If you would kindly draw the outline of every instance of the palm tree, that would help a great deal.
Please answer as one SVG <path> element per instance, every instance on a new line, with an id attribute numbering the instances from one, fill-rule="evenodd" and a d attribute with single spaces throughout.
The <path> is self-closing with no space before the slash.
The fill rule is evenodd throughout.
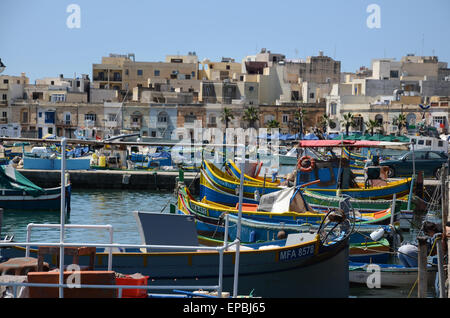
<path id="1" fill-rule="evenodd" d="M 259 116 L 258 111 L 255 107 L 251 106 L 245 110 L 243 117 L 244 120 L 248 122 L 250 127 L 253 128 L 255 128 L 255 121 L 256 123 L 259 119 Z"/>
<path id="2" fill-rule="evenodd" d="M 341 122 L 345 125 L 346 133 L 347 137 L 349 133 L 349 128 L 352 127 L 356 127 L 356 125 L 354 121 L 354 117 L 352 113 L 349 112 L 348 114 L 344 114 L 343 117 L 344 118 Z"/>
<path id="3" fill-rule="evenodd" d="M 320 118 L 320 123 L 322 127 L 323 132 L 326 133 L 327 131 L 327 127 L 329 127 L 331 125 L 332 121 L 329 115 L 325 114 Z"/>
<path id="4" fill-rule="evenodd" d="M 276 120 L 269 120 L 271 121 L 267 122 L 267 128 L 280 128 L 280 123 Z"/>
<path id="5" fill-rule="evenodd" d="M 400 136 L 402 128 L 407 126 L 406 125 L 407 121 L 406 120 L 406 116 L 402 114 L 399 115 L 393 118 L 393 124 L 397 126 L 398 128 L 398 130 L 397 135 Z"/>
<path id="6" fill-rule="evenodd" d="M 299 137 L 302 138 L 303 132 L 303 121 L 304 117 L 307 112 L 307 111 L 302 108 L 299 109 L 299 110 L 295 112 L 294 117 L 297 121 L 298 119 L 299 127 Z"/>
<path id="7" fill-rule="evenodd" d="M 221 118 L 222 122 L 226 123 L 225 124 L 225 127 L 228 128 L 229 124 L 229 123 L 233 118 L 234 120 L 234 115 L 232 113 L 231 109 L 225 107 L 222 112 Z"/>
<path id="8" fill-rule="evenodd" d="M 366 126 L 369 131 L 370 129 L 370 132 L 373 137 L 374 134 L 374 129 L 380 127 L 381 127 L 381 126 L 380 122 L 375 120 L 370 120 L 369 118 L 369 121 L 365 123 Z"/>

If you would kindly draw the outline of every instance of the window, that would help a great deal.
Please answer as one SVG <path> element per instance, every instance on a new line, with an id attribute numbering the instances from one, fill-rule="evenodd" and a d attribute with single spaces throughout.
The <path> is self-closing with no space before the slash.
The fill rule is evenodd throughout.
<path id="1" fill-rule="evenodd" d="M 27 123 L 28 121 L 28 112 L 24 111 L 22 114 L 22 123 Z"/>
<path id="2" fill-rule="evenodd" d="M 7 100 L 7 94 L 3 94 L 2 96 L 2 100 Z"/>
<path id="3" fill-rule="evenodd" d="M 66 113 L 65 116 L 65 123 L 66 125 L 70 125 L 71 121 L 71 115 L 70 113 Z"/>
<path id="4" fill-rule="evenodd" d="M 129 73 L 129 70 L 127 69 L 126 68 L 125 73 L 128 77 Z"/>
<path id="5" fill-rule="evenodd" d="M 166 123 L 167 121 L 167 113 L 163 112 L 161 113 L 159 113 L 158 116 L 158 122 L 161 123 Z"/>
<path id="6" fill-rule="evenodd" d="M 151 137 L 156 137 L 156 131 L 151 131 Z"/>
<path id="7" fill-rule="evenodd" d="M 2 117 L 5 118 L 7 117 L 7 112 L 2 112 Z"/>
<path id="8" fill-rule="evenodd" d="M 45 112 L 45 123 L 54 124 L 55 122 L 55 112 Z"/>
<path id="9" fill-rule="evenodd" d="M 226 65 L 226 70 L 230 70 L 230 65 Z"/>
<path id="10" fill-rule="evenodd" d="M 64 102 L 65 100 L 65 95 L 63 94 L 54 94 L 52 95 L 51 96 L 51 102 Z"/>
<path id="11" fill-rule="evenodd" d="M 94 121 L 95 123 L 96 119 L 96 114 L 85 114 L 85 121 Z"/>
<path id="12" fill-rule="evenodd" d="M 332 115 L 336 115 L 337 111 L 337 104 L 335 103 L 331 103 L 330 106 L 330 114 Z"/>
<path id="13" fill-rule="evenodd" d="M 254 87 L 253 86 L 249 86 L 249 90 L 250 92 L 254 91 Z"/>
<path id="14" fill-rule="evenodd" d="M 137 74 L 138 76 L 142 76 L 143 74 L 143 70 L 137 70 Z"/>
<path id="15" fill-rule="evenodd" d="M 443 147 L 443 145 L 444 145 L 442 140 L 439 140 L 438 143 L 438 147 Z"/>
<path id="16" fill-rule="evenodd" d="M 315 94 L 314 93 L 310 93 L 310 98 L 313 99 L 314 99 Z"/>
<path id="17" fill-rule="evenodd" d="M 79 87 L 80 87 L 80 83 L 81 84 L 79 80 L 78 79 L 76 86 Z"/>
<path id="18" fill-rule="evenodd" d="M 424 140 L 419 140 L 418 143 L 418 145 L 424 145 Z"/>
<path id="19" fill-rule="evenodd" d="M 399 71 L 390 71 L 390 77 L 393 78 L 398 78 L 399 76 Z"/>
<path id="20" fill-rule="evenodd" d="M 282 119 L 283 124 L 284 123 L 288 123 L 289 117 L 289 115 L 285 114 L 283 114 Z"/>
<path id="21" fill-rule="evenodd" d="M 216 124 L 216 117 L 215 116 L 211 116 L 210 119 L 210 124 Z"/>
<path id="22" fill-rule="evenodd" d="M 192 71 L 191 76 L 193 78 L 195 78 L 195 71 Z"/>
<path id="23" fill-rule="evenodd" d="M 438 154 L 433 152 L 429 152 L 431 153 L 428 153 L 428 159 L 442 159 L 442 157 Z"/>
<path id="24" fill-rule="evenodd" d="M 51 81 L 51 85 L 54 85 L 54 81 Z"/>
<path id="25" fill-rule="evenodd" d="M 432 145 L 432 141 L 430 140 L 426 140 L 426 146 L 431 146 Z"/>
<path id="26" fill-rule="evenodd" d="M 42 118 L 42 112 L 39 112 L 38 115 L 39 118 Z"/>
<path id="27" fill-rule="evenodd" d="M 185 79 L 188 80 L 192 79 L 191 78 L 191 77 L 188 73 L 186 76 L 185 74 Z"/>
<path id="28" fill-rule="evenodd" d="M 4 79 L 3 82 L 4 84 L 8 84 L 9 82 L 9 80 L 8 79 Z"/>
<path id="29" fill-rule="evenodd" d="M 160 76 L 160 70 L 154 70 L 154 76 Z"/>
<path id="30" fill-rule="evenodd" d="M 379 114 L 375 116 L 375 122 L 376 122 L 380 125 L 384 124 L 383 123 L 383 116 Z"/>
<path id="31" fill-rule="evenodd" d="M 446 122 L 446 117 L 444 116 L 437 116 L 433 117 L 433 120 L 434 124 L 445 124 Z"/>
<path id="32" fill-rule="evenodd" d="M 113 122 L 114 122 L 118 119 L 116 119 L 116 114 L 108 114 L 108 121 Z"/>
<path id="33" fill-rule="evenodd" d="M 49 134 L 53 134 L 53 128 L 52 127 L 48 127 L 48 131 L 47 129 L 48 133 Z"/>

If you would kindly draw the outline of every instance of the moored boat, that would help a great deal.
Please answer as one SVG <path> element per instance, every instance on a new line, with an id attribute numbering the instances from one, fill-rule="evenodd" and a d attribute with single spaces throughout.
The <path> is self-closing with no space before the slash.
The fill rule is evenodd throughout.
<path id="1" fill-rule="evenodd" d="M 23 211 L 40 210 L 56 210 L 60 209 L 61 197 L 61 187 L 47 188 L 42 188 L 33 183 L 10 165 L 6 166 L 0 166 L 0 208 L 7 210 L 19 210 Z M 70 207 L 71 185 L 67 182 L 66 189 L 66 203 L 69 209 Z"/>

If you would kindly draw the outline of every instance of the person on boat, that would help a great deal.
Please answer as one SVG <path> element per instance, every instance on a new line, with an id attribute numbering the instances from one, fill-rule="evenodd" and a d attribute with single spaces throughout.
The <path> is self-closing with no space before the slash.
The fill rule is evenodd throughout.
<path id="1" fill-rule="evenodd" d="M 409 242 L 399 247 L 397 255 L 401 263 L 406 267 L 418 267 L 418 249 L 417 242 Z M 435 249 L 431 250 L 434 244 L 437 234 L 442 233 L 442 227 L 435 223 L 429 221 L 425 221 L 422 226 L 421 231 L 429 238 L 428 243 L 428 254 L 432 253 L 436 253 Z"/>

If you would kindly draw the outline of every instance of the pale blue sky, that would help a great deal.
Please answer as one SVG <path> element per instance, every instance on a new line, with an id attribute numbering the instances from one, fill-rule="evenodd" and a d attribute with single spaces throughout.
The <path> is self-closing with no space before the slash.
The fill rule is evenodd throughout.
<path id="1" fill-rule="evenodd" d="M 157 1 L 131 0 L 41 0 L 37 1 L 13 0 L 0 0 L 0 57 L 7 67 L 4 74 L 15 75 L 25 72 L 33 83 L 36 78 L 63 75 L 70 76 L 83 73 L 91 75 L 93 63 L 101 63 L 101 57 L 113 53 L 135 53 L 137 61 L 163 61 L 166 54 L 186 54 L 190 51 L 195 51 L 200 59 L 220 60 L 222 56 L 235 58 L 239 62 L 247 55 L 253 55 L 264 47 L 273 52 L 285 54 L 289 58 L 305 58 L 312 55 L 317 55 L 320 50 L 342 62 L 342 71 L 354 71 L 361 66 L 370 66 L 372 59 L 386 57 L 400 58 L 409 53 L 429 55 L 437 55 L 441 61 L 450 62 L 450 1 L 446 0 L 324 0 L 320 1 L 286 0 L 273 1 L 259 0 L 222 1 L 210 0 Z M 74 3 L 81 7 L 81 29 L 69 29 L 66 25 L 68 5 Z M 365 23 L 369 15 L 366 11 L 369 4 L 378 4 L 381 9 L 381 29 L 369 29 Z"/>

